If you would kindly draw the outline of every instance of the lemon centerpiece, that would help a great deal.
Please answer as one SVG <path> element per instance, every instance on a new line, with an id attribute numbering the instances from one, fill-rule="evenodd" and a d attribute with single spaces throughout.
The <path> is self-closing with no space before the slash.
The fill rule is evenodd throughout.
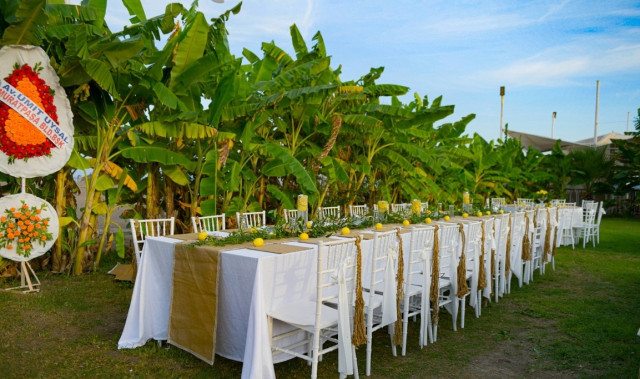
<path id="1" fill-rule="evenodd" d="M 350 229 L 348 227 L 344 227 L 341 229 L 341 233 L 344 235 L 346 235 L 350 234 Z"/>
<path id="2" fill-rule="evenodd" d="M 207 236 L 208 238 L 208 233 L 205 231 L 198 233 L 198 240 L 202 241 L 206 240 Z"/>
<path id="3" fill-rule="evenodd" d="M 425 221 L 426 224 L 431 224 L 432 220 L 430 218 L 426 218 Z"/>
<path id="4" fill-rule="evenodd" d="M 406 219 L 404 219 L 402 224 L 404 225 L 402 226 L 408 226 L 410 225 L 410 221 Z"/>
<path id="5" fill-rule="evenodd" d="M 309 239 L 309 235 L 308 234 L 303 232 L 299 236 L 300 240 L 307 240 Z"/>
<path id="6" fill-rule="evenodd" d="M 380 230 L 378 229 L 382 229 L 383 225 L 380 223 L 376 223 L 375 225 L 375 229 Z"/>
<path id="7" fill-rule="evenodd" d="M 253 240 L 253 245 L 257 247 L 263 246 L 264 245 L 264 241 L 263 239 L 258 237 Z"/>

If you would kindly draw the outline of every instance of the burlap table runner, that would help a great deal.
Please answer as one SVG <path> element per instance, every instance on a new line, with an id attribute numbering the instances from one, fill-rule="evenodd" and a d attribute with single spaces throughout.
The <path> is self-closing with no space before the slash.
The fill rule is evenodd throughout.
<path id="1" fill-rule="evenodd" d="M 188 243 L 175 244 L 174 255 L 173 284 L 168 331 L 168 342 L 189 352 L 208 363 L 213 365 L 215 354 L 218 296 L 217 292 L 219 280 L 220 266 L 219 251 L 211 246 L 195 246 Z"/>

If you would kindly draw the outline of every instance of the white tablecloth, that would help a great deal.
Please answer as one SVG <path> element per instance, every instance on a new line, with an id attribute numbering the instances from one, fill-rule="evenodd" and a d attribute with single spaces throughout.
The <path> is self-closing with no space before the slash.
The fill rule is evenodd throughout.
<path id="1" fill-rule="evenodd" d="M 317 251 L 315 245 L 298 242 L 286 243 L 310 248 L 305 251 L 283 254 L 277 254 L 246 249 L 221 251 L 221 279 L 218 290 L 219 301 L 217 327 L 216 354 L 232 360 L 244 362 L 242 378 L 275 378 L 273 363 L 294 358 L 283 354 L 272 357 L 267 316 L 269 310 L 297 299 L 315 297 Z M 171 300 L 174 244 L 182 241 L 168 237 L 151 237 L 146 240 L 143 250 L 142 259 L 134 287 L 129 311 L 124 329 L 117 348 L 135 348 L 144 345 L 149 339 L 166 340 Z M 363 240 L 363 283 L 367 281 L 370 264 L 368 257 L 373 244 L 371 240 Z M 275 321 L 273 326 L 274 334 L 286 331 L 288 327 Z M 409 252 L 410 234 L 402 234 L 404 252 Z"/>
<path id="2" fill-rule="evenodd" d="M 313 245 L 306 244 L 310 250 L 296 253 L 276 254 L 246 249 L 221 252 L 221 280 L 218 290 L 220 305 L 218 310 L 216 354 L 234 360 L 243 361 L 243 378 L 274 378 L 266 314 L 269 306 L 275 306 L 289 299 L 312 294 L 315 281 L 315 253 Z M 166 340 L 172 287 L 173 257 L 174 244 L 182 241 L 167 237 L 151 237 L 145 243 L 141 265 L 137 276 L 126 324 L 118 344 L 118 348 L 134 348 L 144 345 L 149 339 Z M 291 359 L 286 356 L 280 356 L 281 360 Z M 280 326 L 273 324 L 276 331 Z"/>

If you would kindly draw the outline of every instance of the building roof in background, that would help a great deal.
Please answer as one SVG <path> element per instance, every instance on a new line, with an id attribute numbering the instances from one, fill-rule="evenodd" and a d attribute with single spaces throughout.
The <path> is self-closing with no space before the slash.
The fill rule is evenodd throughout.
<path id="1" fill-rule="evenodd" d="M 528 147 L 532 147 L 542 152 L 551 151 L 557 140 L 547 137 L 530 134 L 516 131 L 508 130 L 507 132 L 509 137 L 519 139 L 521 140 L 522 146 Z M 559 140 L 561 141 L 561 147 L 563 151 L 569 150 L 573 150 L 586 147 L 582 144 Z"/>
<path id="2" fill-rule="evenodd" d="M 597 137 L 597 146 L 601 146 L 611 144 L 613 139 L 619 139 L 624 140 L 633 138 L 633 136 L 631 135 L 620 134 L 612 131 L 610 133 L 603 135 Z M 580 144 L 593 146 L 593 138 L 587 138 L 589 139 L 584 139 L 576 142 Z"/>
<path id="3" fill-rule="evenodd" d="M 509 130 L 507 132 L 510 137 L 520 139 L 523 146 L 528 147 L 532 147 L 542 152 L 551 151 L 557 140 L 552 138 Z M 561 141 L 561 147 L 564 152 L 593 146 L 593 138 L 589 138 L 574 142 Z M 611 144 L 613 139 L 629 139 L 634 136 L 611 132 L 597 137 L 597 146 L 602 146 Z"/>

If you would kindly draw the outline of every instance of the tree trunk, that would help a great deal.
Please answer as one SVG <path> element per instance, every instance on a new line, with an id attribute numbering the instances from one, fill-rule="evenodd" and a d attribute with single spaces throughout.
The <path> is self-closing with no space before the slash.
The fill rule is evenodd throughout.
<path id="1" fill-rule="evenodd" d="M 66 206 L 66 198 L 65 196 L 67 169 L 63 169 L 58 171 L 56 181 L 55 206 L 58 217 L 62 217 Z M 62 227 L 59 227 L 58 238 L 55 243 L 52 253 L 52 272 L 59 273 L 63 271 L 62 258 L 64 235 L 62 231 Z"/>

